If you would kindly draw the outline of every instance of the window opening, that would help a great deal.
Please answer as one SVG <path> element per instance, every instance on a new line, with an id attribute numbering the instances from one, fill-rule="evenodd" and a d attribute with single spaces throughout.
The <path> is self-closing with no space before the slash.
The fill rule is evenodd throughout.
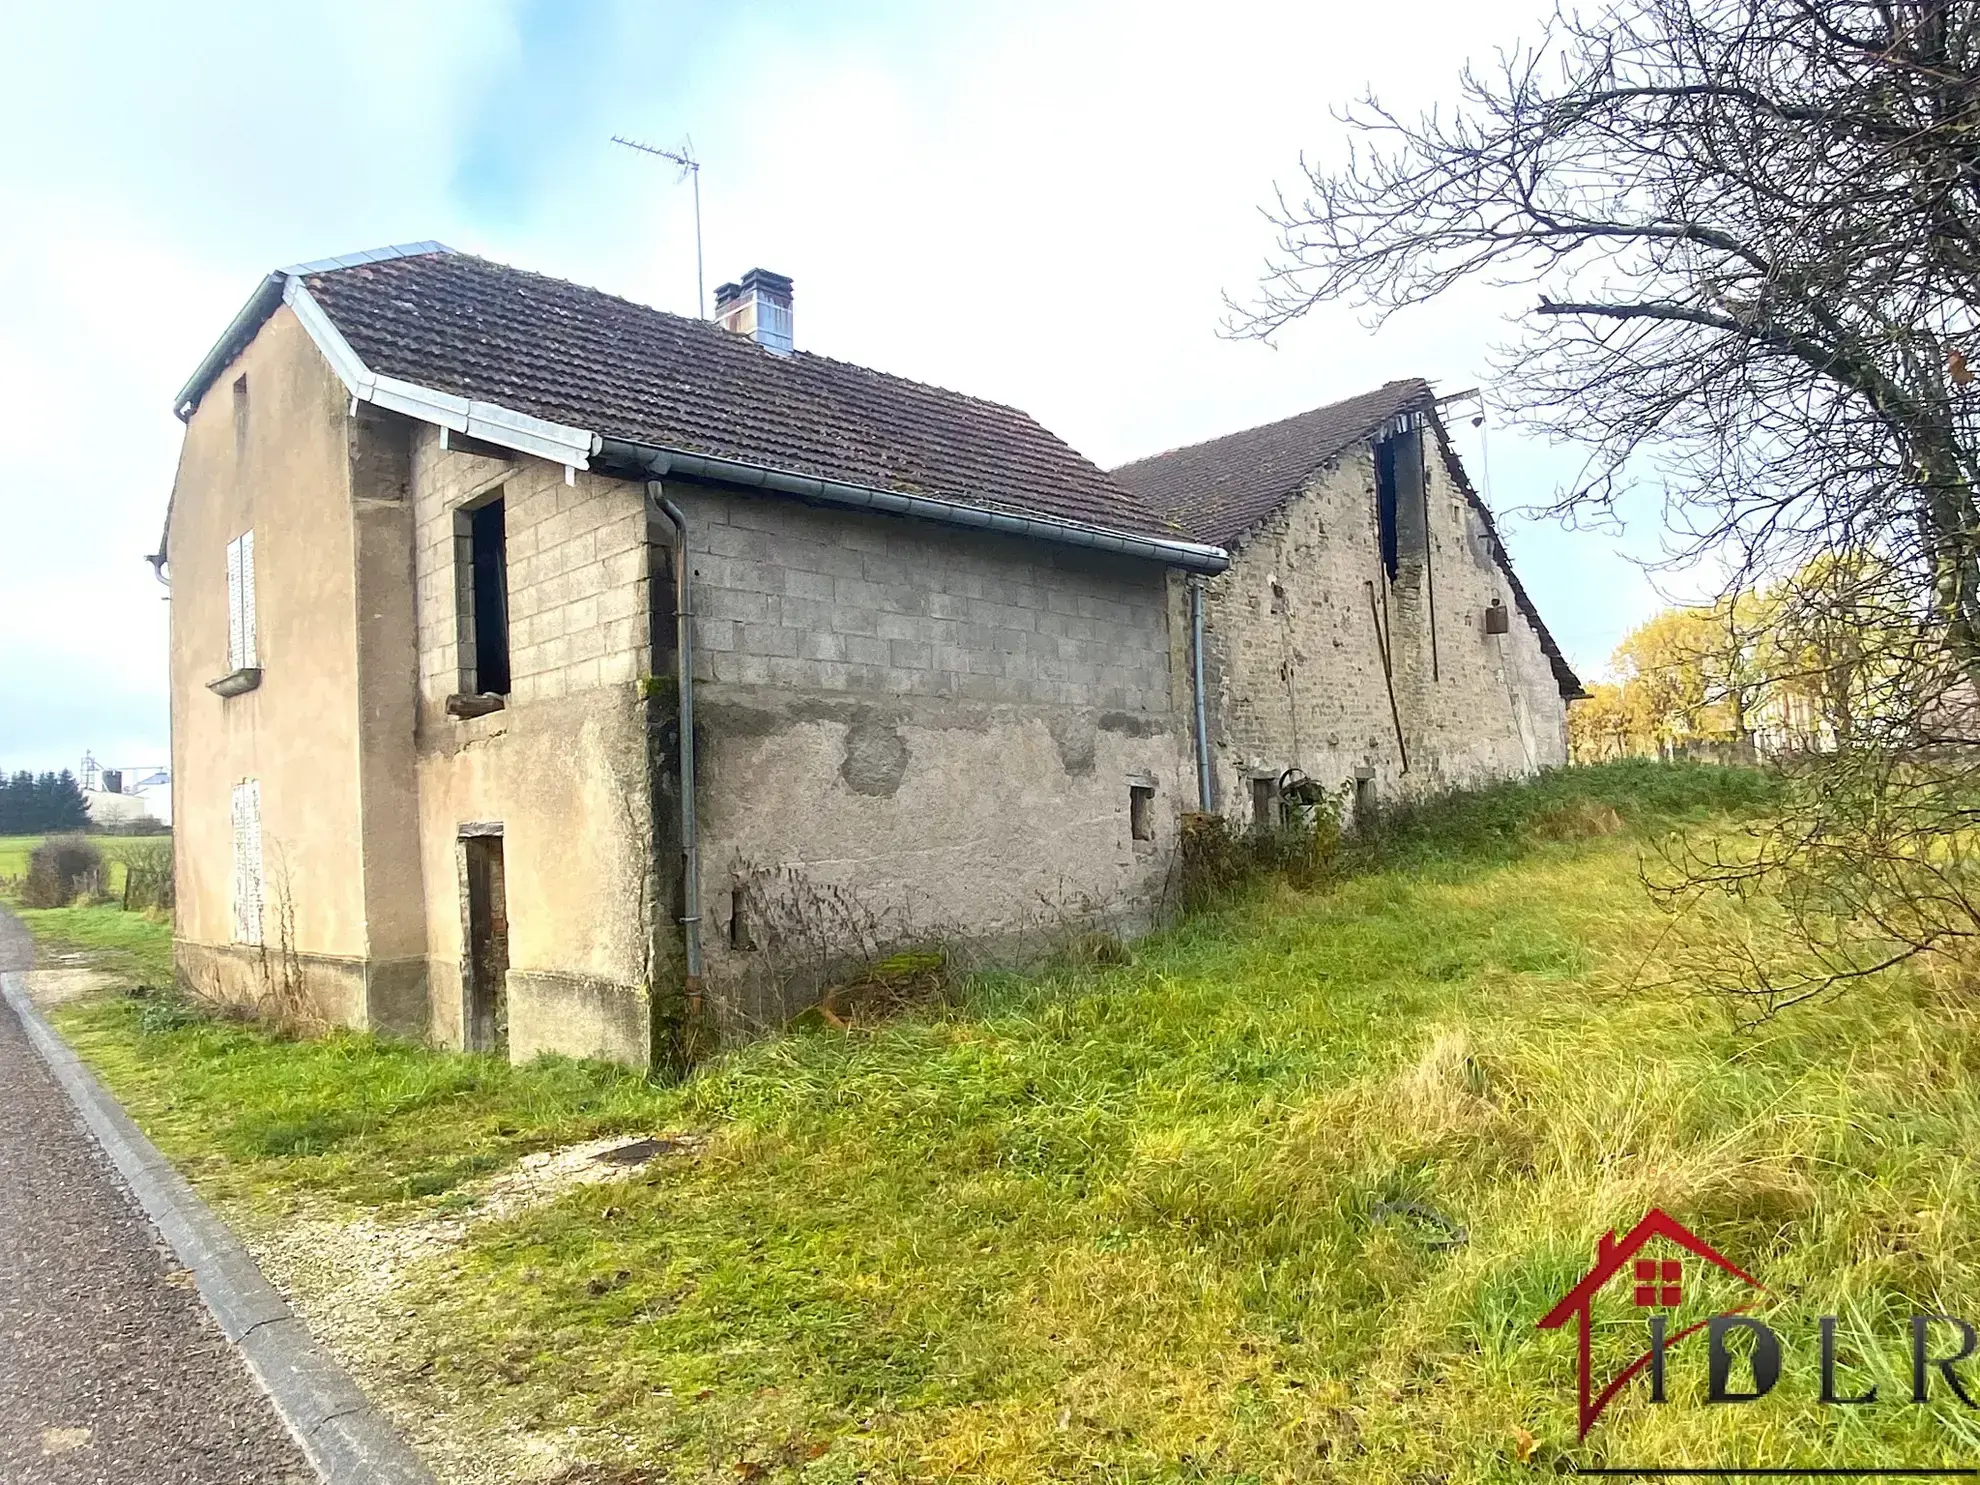
<path id="1" fill-rule="evenodd" d="M 474 662 L 474 682 L 471 691 L 504 695 L 511 689 L 506 567 L 505 514 L 503 500 L 499 497 L 471 511 L 469 521 Z"/>
<path id="2" fill-rule="evenodd" d="M 746 888 L 737 885 L 730 893 L 729 944 L 731 949 L 739 951 L 755 950 L 756 946 L 750 927 L 747 909 L 748 900 Z"/>

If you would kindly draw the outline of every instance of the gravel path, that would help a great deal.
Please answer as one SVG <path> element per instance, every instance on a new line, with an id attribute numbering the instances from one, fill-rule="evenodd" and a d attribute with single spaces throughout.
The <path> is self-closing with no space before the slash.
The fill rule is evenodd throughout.
<path id="1" fill-rule="evenodd" d="M 0 1481 L 56 1485 L 264 1485 L 307 1485 L 316 1478 L 181 1269 L 160 1241 L 32 1048 L 12 1011 L 0 1002 Z M 0 971 L 27 969 L 33 957 L 25 929 L 0 910 Z"/>

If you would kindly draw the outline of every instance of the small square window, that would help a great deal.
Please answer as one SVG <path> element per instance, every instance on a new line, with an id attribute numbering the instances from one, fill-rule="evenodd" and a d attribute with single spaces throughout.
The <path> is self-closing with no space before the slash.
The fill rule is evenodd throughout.
<path id="1" fill-rule="evenodd" d="M 1130 785 L 1130 822 L 1132 839 L 1139 841 L 1153 841 L 1155 837 L 1153 811 L 1155 789 L 1149 785 Z"/>
<path id="2" fill-rule="evenodd" d="M 1662 1260 L 1660 1276 L 1664 1283 L 1675 1283 L 1681 1281 L 1682 1271 L 1681 1261 L 1673 1259 Z"/>
<path id="3" fill-rule="evenodd" d="M 1634 1268 L 1634 1276 L 1639 1281 L 1654 1281 L 1658 1276 L 1656 1259 L 1640 1259 L 1635 1261 Z"/>
<path id="4" fill-rule="evenodd" d="M 1639 1307 L 1654 1307 L 1657 1302 L 1657 1290 L 1655 1286 L 1649 1285 L 1640 1285 L 1635 1287 L 1634 1294 L 1634 1304 Z"/>
<path id="5" fill-rule="evenodd" d="M 1681 1303 L 1682 1295 L 1681 1285 L 1666 1285 L 1661 1288 L 1661 1304 L 1666 1307 L 1676 1307 Z"/>

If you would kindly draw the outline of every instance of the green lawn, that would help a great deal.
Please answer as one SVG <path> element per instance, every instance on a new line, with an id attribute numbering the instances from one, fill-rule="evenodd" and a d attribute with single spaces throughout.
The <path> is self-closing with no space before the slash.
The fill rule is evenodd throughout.
<path id="1" fill-rule="evenodd" d="M 1579 1463 L 1969 1464 L 1980 1434 L 1962 1408 L 1908 1406 L 1903 1317 L 1925 1307 L 1980 1317 L 1979 1024 L 1957 980 L 1892 977 L 1749 1030 L 1677 970 L 1691 948 L 1768 927 L 1725 910 L 1673 926 L 1651 906 L 1639 878 L 1647 845 L 1678 823 L 1712 829 L 1765 796 L 1750 774 L 1635 764 L 1578 771 L 1417 816 L 1372 868 L 1322 892 L 1270 888 L 1137 946 L 1133 964 L 983 980 L 958 1007 L 867 1032 L 804 1032 L 738 1049 L 671 1089 L 584 1064 L 503 1065 L 344 1035 L 303 1043 L 186 1018 L 155 999 L 65 1007 L 57 1021 L 163 1147 L 245 1230 L 267 1236 L 280 1218 L 400 1232 L 450 1216 L 522 1153 L 611 1132 L 703 1131 L 709 1143 L 611 1188 L 590 1187 L 471 1229 L 466 1243 L 406 1258 L 391 1293 L 411 1314 L 389 1339 L 344 1334 L 398 1406 L 443 1419 L 487 1448 L 576 1454 L 638 1470 L 570 1478 L 1450 1482 L 1517 1479 Z M 1742 1407 L 1703 1407 L 1701 1356 L 1673 1351 L 1670 1407 L 1630 1397 L 1574 1448 L 1574 1335 L 1533 1323 L 1589 1264 L 1597 1235 L 1660 1205 L 1764 1280 L 1789 1363 L 1774 1397 Z M 1820 1314 L 1843 1315 L 1846 1354 L 1879 1370 L 1884 1398 L 1872 1407 L 1818 1408 L 1812 1338 Z"/>

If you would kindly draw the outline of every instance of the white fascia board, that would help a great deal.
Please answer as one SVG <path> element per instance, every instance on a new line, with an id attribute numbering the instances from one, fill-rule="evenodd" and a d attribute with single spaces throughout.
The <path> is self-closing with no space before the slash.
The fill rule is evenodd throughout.
<path id="1" fill-rule="evenodd" d="M 369 401 L 371 373 L 327 315 L 308 292 L 299 277 L 291 273 L 286 279 L 283 298 L 354 397 Z"/>
<path id="2" fill-rule="evenodd" d="M 591 431 L 516 412 L 494 404 L 476 401 L 470 404 L 466 432 L 485 441 L 537 454 L 542 457 L 580 468 L 587 468 L 595 437 Z"/>
<path id="3" fill-rule="evenodd" d="M 478 402 L 369 370 L 297 276 L 288 278 L 283 297 L 354 398 L 494 444 L 568 466 L 586 469 L 596 441 L 592 431 L 559 424 L 484 402 Z"/>

